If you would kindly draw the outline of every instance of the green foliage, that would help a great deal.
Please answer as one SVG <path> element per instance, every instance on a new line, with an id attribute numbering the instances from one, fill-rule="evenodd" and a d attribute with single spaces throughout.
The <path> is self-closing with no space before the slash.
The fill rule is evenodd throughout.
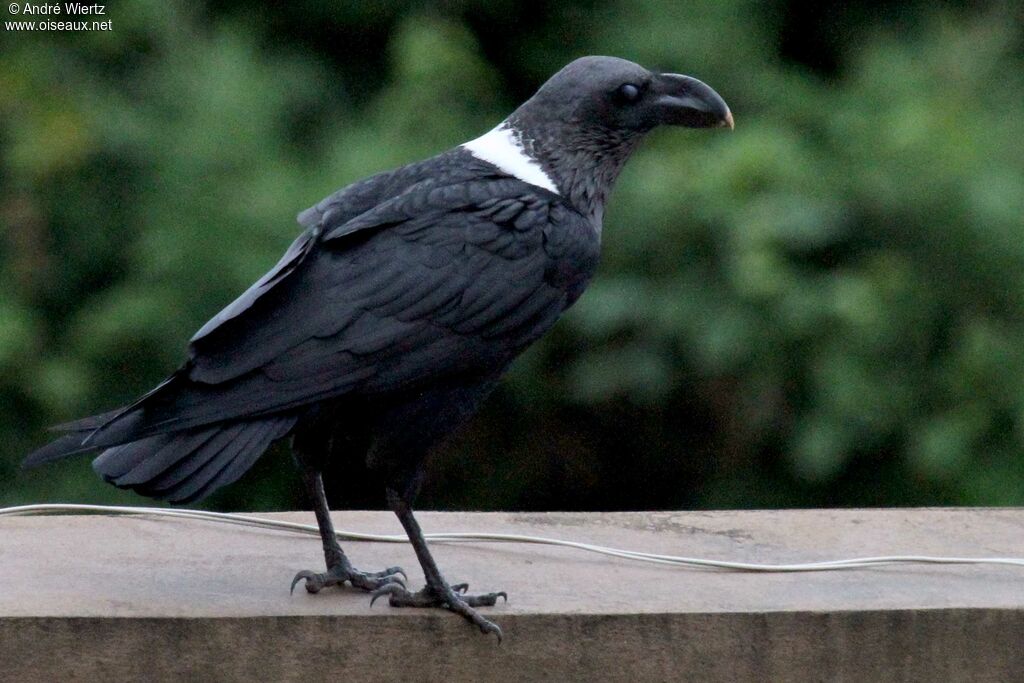
<path id="1" fill-rule="evenodd" d="M 459 143 L 491 126 L 546 75 L 580 53 L 614 54 L 704 78 L 725 96 L 737 114 L 735 133 L 659 131 L 624 172 L 606 218 L 604 263 L 598 280 L 556 331 L 524 357 L 477 421 L 439 458 L 425 493 L 427 506 L 570 508 L 872 504 L 1023 504 L 1024 485 L 1024 31 L 1008 5 L 922 10 L 893 25 L 850 24 L 837 73 L 815 73 L 778 56 L 783 13 L 777 5 L 730 0 L 681 5 L 663 0 L 595 0 L 584 6 L 548 3 L 543 22 L 517 23 L 517 3 L 451 3 L 430 12 L 418 4 L 313 6 L 283 16 L 255 16 L 233 5 L 140 1 L 112 7 L 115 31 L 99 34 L 5 33 L 0 51 L 0 215 L 4 230 L 0 263 L 0 504 L 46 500 L 137 501 L 95 481 L 84 460 L 29 473 L 16 470 L 22 456 L 45 439 L 44 426 L 126 402 L 177 366 L 190 333 L 272 264 L 296 233 L 293 215 L 348 182 Z M 276 449 L 242 483 L 212 499 L 212 506 L 251 509 L 301 505 L 283 449 Z"/>

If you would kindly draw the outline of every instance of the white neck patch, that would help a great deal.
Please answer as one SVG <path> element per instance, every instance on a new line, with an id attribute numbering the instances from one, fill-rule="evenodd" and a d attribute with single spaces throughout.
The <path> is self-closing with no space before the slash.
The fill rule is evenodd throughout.
<path id="1" fill-rule="evenodd" d="M 555 184 L 545 172 L 539 162 L 526 153 L 518 134 L 509 127 L 508 123 L 503 123 L 482 136 L 461 145 L 477 158 L 492 164 L 508 174 L 526 183 L 560 194 Z"/>

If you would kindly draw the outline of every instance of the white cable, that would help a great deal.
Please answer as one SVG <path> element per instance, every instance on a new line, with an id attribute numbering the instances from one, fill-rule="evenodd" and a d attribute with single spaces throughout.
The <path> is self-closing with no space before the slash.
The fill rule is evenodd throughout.
<path id="1" fill-rule="evenodd" d="M 900 564 L 992 564 L 1024 567 L 1024 558 L 972 557 L 947 557 L 916 555 L 865 557 L 803 563 L 782 564 L 750 563 L 687 557 L 640 552 L 572 541 L 525 535 L 476 532 L 443 532 L 424 534 L 427 540 L 437 542 L 504 542 L 538 544 L 566 547 L 638 561 L 694 568 L 707 568 L 754 572 L 801 572 L 834 570 Z M 0 509 L 0 517 L 75 512 L 88 512 L 123 515 L 148 515 L 208 521 L 292 532 L 318 536 L 319 532 L 316 526 L 239 514 L 183 509 L 77 504 L 35 504 Z M 408 539 L 403 535 L 387 535 L 337 531 L 338 539 L 393 543 L 405 543 Z"/>

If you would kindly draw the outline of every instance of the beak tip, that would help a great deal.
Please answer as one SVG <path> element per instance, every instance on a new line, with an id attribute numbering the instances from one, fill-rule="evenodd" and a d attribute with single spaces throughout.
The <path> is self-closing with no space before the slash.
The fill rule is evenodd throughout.
<path id="1" fill-rule="evenodd" d="M 731 130 L 735 129 L 734 128 L 734 121 L 733 116 L 731 111 L 727 110 L 725 116 L 720 125 L 722 127 L 726 127 Z"/>

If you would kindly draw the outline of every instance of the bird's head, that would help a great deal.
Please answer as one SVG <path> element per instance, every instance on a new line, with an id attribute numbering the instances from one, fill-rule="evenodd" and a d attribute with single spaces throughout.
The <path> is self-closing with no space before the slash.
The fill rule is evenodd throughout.
<path id="1" fill-rule="evenodd" d="M 733 127 L 733 117 L 724 100 L 710 87 L 695 78 L 678 74 L 653 72 L 635 63 L 615 57 L 591 56 L 575 60 L 554 75 L 502 125 L 513 133 L 525 152 L 538 163 L 559 191 L 600 227 L 605 199 L 626 160 L 646 133 L 661 125 L 697 128 Z"/>
<path id="2" fill-rule="evenodd" d="M 590 56 L 575 60 L 551 77 L 532 98 L 521 106 L 517 113 L 524 122 L 531 121 L 536 125 L 603 130 L 612 134 L 645 133 L 660 125 L 671 125 L 695 128 L 720 127 L 733 128 L 733 117 L 724 100 L 711 87 L 692 77 L 670 73 L 656 73 L 630 61 L 614 57 Z"/>

